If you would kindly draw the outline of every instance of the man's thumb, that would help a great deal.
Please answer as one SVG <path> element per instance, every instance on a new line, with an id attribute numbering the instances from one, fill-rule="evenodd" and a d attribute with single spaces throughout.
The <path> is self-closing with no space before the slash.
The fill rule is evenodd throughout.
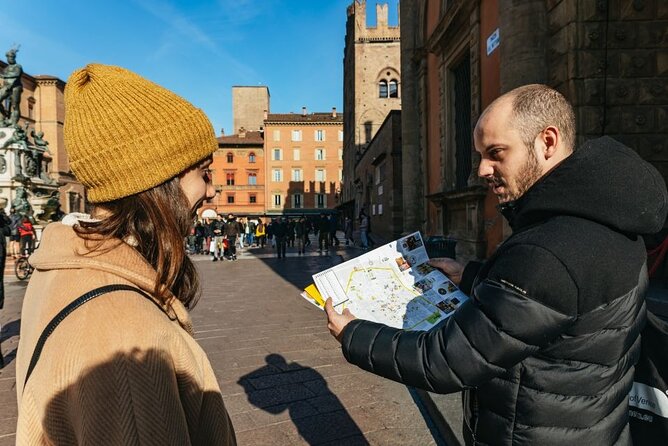
<path id="1" fill-rule="evenodd" d="M 332 299 L 331 297 L 326 299 L 324 308 L 326 312 L 328 315 L 332 312 L 334 311 Z"/>

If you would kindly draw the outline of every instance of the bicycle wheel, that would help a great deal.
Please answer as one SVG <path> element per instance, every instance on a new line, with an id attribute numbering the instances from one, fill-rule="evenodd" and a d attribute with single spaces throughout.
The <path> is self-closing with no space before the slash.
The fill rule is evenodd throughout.
<path id="1" fill-rule="evenodd" d="M 25 280 L 30 275 L 31 271 L 31 267 L 26 257 L 22 257 L 16 260 L 15 267 L 15 274 L 19 280 Z"/>

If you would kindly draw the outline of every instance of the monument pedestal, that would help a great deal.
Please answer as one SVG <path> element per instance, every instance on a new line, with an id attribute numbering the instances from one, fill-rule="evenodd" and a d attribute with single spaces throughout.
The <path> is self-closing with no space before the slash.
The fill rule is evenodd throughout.
<path id="1" fill-rule="evenodd" d="M 38 221 L 42 215 L 47 217 L 44 212 L 49 210 L 47 205 L 50 199 L 57 197 L 59 184 L 52 180 L 48 180 L 48 175 L 41 175 L 45 178 L 27 176 L 28 167 L 26 161 L 34 161 L 27 158 L 31 156 L 30 152 L 36 148 L 28 144 L 27 139 L 20 142 L 12 142 L 0 150 L 0 205 L 8 215 L 13 202 L 17 197 L 22 196 L 23 192 L 17 192 L 21 188 L 25 193 L 25 197 L 32 208 L 32 217 Z M 8 140 L 13 139 L 17 129 L 10 127 L 0 128 L 0 147 L 4 147 Z"/>

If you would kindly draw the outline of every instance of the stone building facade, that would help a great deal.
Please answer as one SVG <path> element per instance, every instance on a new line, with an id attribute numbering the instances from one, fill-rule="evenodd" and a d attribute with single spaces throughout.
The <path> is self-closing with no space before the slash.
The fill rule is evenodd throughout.
<path id="1" fill-rule="evenodd" d="M 263 215 L 265 211 L 265 193 L 264 142 L 263 133 L 258 131 L 246 131 L 242 128 L 237 134 L 218 137 L 218 150 L 214 153 L 213 162 L 210 168 L 212 172 L 212 181 L 217 193 L 214 198 L 205 202 L 200 210 L 200 214 L 206 209 L 213 209 L 220 214 L 232 214 L 246 216 L 256 216 Z"/>
<path id="2" fill-rule="evenodd" d="M 267 215 L 300 214 L 317 213 L 327 209 L 333 209 L 337 204 L 341 191 L 343 144 L 343 118 L 334 108 L 331 113 L 307 113 L 305 107 L 301 113 L 279 114 L 268 114 L 264 122 L 264 135 L 266 190 L 265 202 Z"/>
<path id="3" fill-rule="evenodd" d="M 348 7 L 344 55 L 344 132 L 343 185 L 340 208 L 350 217 L 355 217 L 359 211 L 358 195 L 360 191 L 355 186 L 355 166 L 361 154 L 371 141 L 390 111 L 401 109 L 402 96 L 401 91 L 400 32 L 399 24 L 393 25 L 388 24 L 389 6 L 385 4 L 376 4 L 376 26 L 367 26 L 367 4 L 365 0 L 356 0 Z"/>
<path id="4" fill-rule="evenodd" d="M 578 142 L 605 134 L 624 142 L 653 164 L 668 178 L 667 112 L 668 100 L 668 6 L 665 1 L 531 0 L 520 2 L 512 0 L 418 0 L 409 5 L 401 3 L 403 157 L 404 163 L 404 226 L 406 231 L 420 229 L 430 235 L 448 235 L 457 239 L 457 255 L 463 259 L 488 257 L 511 232 L 496 209 L 497 200 L 479 181 L 476 174 L 478 162 L 471 139 L 472 130 L 482 110 L 498 96 L 518 86 L 529 83 L 544 83 L 562 92 L 574 105 L 578 128 Z"/>
<path id="5" fill-rule="evenodd" d="M 258 132 L 262 130 L 265 112 L 270 112 L 270 95 L 268 87 L 264 86 L 232 86 L 233 116 L 233 134 L 243 128 L 248 132 Z"/>
<path id="6" fill-rule="evenodd" d="M 24 127 L 28 125 L 37 132 L 44 132 L 44 139 L 48 141 L 51 154 L 51 161 L 47 163 L 47 171 L 51 177 L 59 183 L 60 201 L 63 211 L 67 213 L 85 211 L 86 203 L 84 187 L 76 180 L 69 166 L 69 161 L 65 149 L 63 127 L 65 115 L 64 98 L 65 82 L 57 77 L 45 75 L 31 75 L 24 72 L 22 78 L 23 92 L 21 97 L 19 126 Z M 14 196 L 14 190 L 20 184 L 14 182 L 1 186 L 6 189 L 10 203 Z M 4 70 L 6 63 L 0 60 L 0 70 Z"/>
<path id="7" fill-rule="evenodd" d="M 369 217 L 373 235 L 378 241 L 390 241 L 400 237 L 403 231 L 403 191 L 402 176 L 401 111 L 395 110 L 389 112 L 382 124 L 360 157 L 355 169 L 355 186 L 360 192 L 358 201 Z"/>

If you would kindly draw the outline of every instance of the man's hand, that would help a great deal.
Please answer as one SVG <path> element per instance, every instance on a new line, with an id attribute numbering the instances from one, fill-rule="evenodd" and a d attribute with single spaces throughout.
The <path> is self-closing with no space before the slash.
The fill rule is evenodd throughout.
<path id="1" fill-rule="evenodd" d="M 436 258 L 430 259 L 428 263 L 432 266 L 442 271 L 455 285 L 459 286 L 462 276 L 464 269 L 462 265 L 453 259 L 445 257 L 441 258 Z"/>
<path id="2" fill-rule="evenodd" d="M 339 314 L 334 310 L 332 299 L 328 298 L 325 303 L 325 307 L 324 307 L 328 320 L 328 328 L 331 334 L 341 343 L 341 336 L 344 329 L 351 321 L 357 319 L 348 309 L 344 309 L 343 314 Z"/>

